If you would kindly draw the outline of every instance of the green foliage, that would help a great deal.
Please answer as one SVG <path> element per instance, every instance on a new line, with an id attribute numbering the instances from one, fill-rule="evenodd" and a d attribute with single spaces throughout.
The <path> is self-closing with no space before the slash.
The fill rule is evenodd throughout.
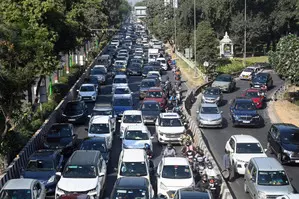
<path id="1" fill-rule="evenodd" d="M 218 65 L 220 66 L 216 67 L 216 71 L 220 73 L 231 74 L 239 73 L 240 72 L 245 68 L 243 64 L 242 60 L 238 60 L 236 59 L 231 61 L 230 62 L 230 63 L 225 62 L 227 63 L 224 65 Z M 248 65 L 246 66 L 254 64 L 252 63 L 254 62 L 250 62 L 248 61 L 245 63 Z M 223 63 L 225 63 L 224 61 Z"/>
<path id="2" fill-rule="evenodd" d="M 147 4 L 146 0 L 141 1 L 137 2 L 136 2 L 134 6 L 146 6 Z"/>
<path id="3" fill-rule="evenodd" d="M 284 78 L 287 79 L 293 83 L 298 83 L 299 81 L 299 58 L 298 60 L 299 54 L 299 38 L 295 35 L 291 34 L 280 39 L 279 43 L 278 41 L 276 52 L 272 51 L 269 54 L 269 59 L 270 63 L 274 68 L 277 73 Z"/>

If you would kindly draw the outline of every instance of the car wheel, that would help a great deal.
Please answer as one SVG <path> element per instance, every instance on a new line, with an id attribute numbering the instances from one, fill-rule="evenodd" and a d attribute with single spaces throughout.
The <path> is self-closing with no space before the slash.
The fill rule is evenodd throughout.
<path id="1" fill-rule="evenodd" d="M 268 141 L 267 145 L 267 149 L 271 155 L 273 153 L 270 143 Z"/>
<path id="2" fill-rule="evenodd" d="M 248 188 L 246 184 L 246 181 L 244 181 L 244 189 L 245 193 L 248 193 Z"/>

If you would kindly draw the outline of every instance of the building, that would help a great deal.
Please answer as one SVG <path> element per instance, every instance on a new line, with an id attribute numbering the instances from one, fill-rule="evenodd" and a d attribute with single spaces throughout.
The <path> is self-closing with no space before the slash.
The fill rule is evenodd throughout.
<path id="1" fill-rule="evenodd" d="M 147 7 L 145 6 L 135 6 L 134 9 L 134 13 L 137 18 L 145 18 L 146 16 L 146 11 Z"/>

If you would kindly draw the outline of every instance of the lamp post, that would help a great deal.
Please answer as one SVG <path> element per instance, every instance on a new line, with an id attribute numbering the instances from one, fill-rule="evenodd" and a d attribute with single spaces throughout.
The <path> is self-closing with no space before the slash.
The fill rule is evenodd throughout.
<path id="1" fill-rule="evenodd" d="M 243 61 L 243 65 L 246 66 L 246 55 L 247 41 L 246 36 L 247 38 L 247 0 L 244 0 L 244 5 L 245 3 L 244 7 L 245 11 L 244 12 L 244 27 L 245 25 L 244 30 L 244 50 Z"/>
<path id="2" fill-rule="evenodd" d="M 197 57 L 196 42 L 197 40 L 196 35 L 196 31 L 197 27 L 196 29 L 197 24 L 196 19 L 196 0 L 194 0 L 194 54 L 195 66 L 194 71 L 195 69 L 194 73 L 194 77 L 198 76 L 197 75 Z"/>

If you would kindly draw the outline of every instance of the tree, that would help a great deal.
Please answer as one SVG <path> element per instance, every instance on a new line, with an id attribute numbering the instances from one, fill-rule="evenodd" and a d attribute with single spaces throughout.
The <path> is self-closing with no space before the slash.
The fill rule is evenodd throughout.
<path id="1" fill-rule="evenodd" d="M 299 58 L 298 60 L 299 54 L 299 37 L 293 34 L 289 35 L 281 38 L 277 45 L 276 51 L 271 51 L 269 54 L 269 59 L 270 63 L 278 74 L 282 77 L 289 80 L 290 82 L 298 84 L 299 82 Z"/>
<path id="2" fill-rule="evenodd" d="M 136 2 L 134 6 L 146 6 L 147 4 L 148 3 L 144 0 L 142 1 Z"/>

